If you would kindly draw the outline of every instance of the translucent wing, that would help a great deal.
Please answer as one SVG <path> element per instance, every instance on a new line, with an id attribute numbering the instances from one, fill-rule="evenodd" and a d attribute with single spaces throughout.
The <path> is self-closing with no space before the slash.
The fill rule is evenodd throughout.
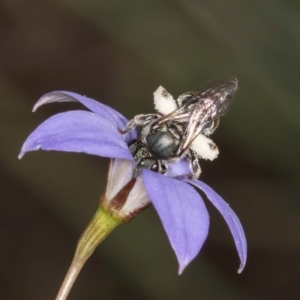
<path id="1" fill-rule="evenodd" d="M 233 77 L 228 79 L 208 82 L 201 87 L 199 91 L 186 93 L 180 96 L 177 100 L 178 109 L 177 109 L 169 114 L 157 119 L 153 124 L 152 127 L 153 128 L 167 122 L 178 122 L 186 124 L 186 131 L 182 139 L 178 150 L 178 154 L 183 153 L 190 145 L 195 138 L 206 129 L 210 127 L 215 127 L 214 123 L 218 123 L 219 117 L 224 115 L 233 101 L 233 98 L 238 88 L 238 83 L 237 78 Z"/>

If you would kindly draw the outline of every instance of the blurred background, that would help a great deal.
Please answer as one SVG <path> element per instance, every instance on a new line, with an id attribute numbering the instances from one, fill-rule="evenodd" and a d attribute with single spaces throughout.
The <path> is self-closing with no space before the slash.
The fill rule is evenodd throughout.
<path id="1" fill-rule="evenodd" d="M 116 229 L 99 247 L 83 269 L 68 299 L 299 299 L 300 295 L 300 201 L 299 197 L 300 187 L 300 94 L 299 90 L 300 44 L 300 1 L 242 0 L 174 0 L 129 1 L 119 0 L 63 0 L 59 1 L 21 0 L 1 0 L 0 5 L 0 275 L 0 299 L 19 300 L 54 299 L 71 261 L 77 240 L 97 208 L 98 200 L 104 189 L 108 160 L 82 154 L 51 152 L 28 153 L 20 162 L 17 156 L 24 140 L 37 125 L 53 114 L 72 109 L 81 109 L 77 104 L 53 104 L 41 108 L 35 114 L 31 113 L 33 105 L 42 94 L 55 90 L 68 90 L 89 96 L 113 107 L 129 118 L 139 113 L 153 113 L 153 92 L 161 84 L 176 97 L 189 90 L 196 90 L 206 81 L 235 75 L 239 80 L 239 90 L 229 113 L 221 121 L 221 125 L 213 137 L 221 152 L 219 158 L 213 162 L 202 162 L 202 179 L 225 198 L 238 215 L 244 227 L 249 245 L 248 261 L 244 273 L 237 275 L 239 262 L 233 241 L 226 224 L 216 210 L 208 203 L 211 219 L 209 236 L 200 254 L 181 276 L 177 276 L 178 264 L 154 209 L 148 209 L 131 222 Z"/>

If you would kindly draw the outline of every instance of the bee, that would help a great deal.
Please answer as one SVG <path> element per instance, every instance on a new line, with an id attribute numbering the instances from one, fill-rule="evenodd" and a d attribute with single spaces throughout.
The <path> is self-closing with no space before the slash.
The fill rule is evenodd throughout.
<path id="1" fill-rule="evenodd" d="M 220 121 L 220 117 L 224 115 L 233 101 L 234 96 L 238 88 L 238 80 L 233 77 L 228 79 L 216 81 L 207 82 L 196 92 L 189 92 L 182 94 L 176 101 L 161 85 L 154 93 L 154 102 L 157 113 L 153 114 L 145 114 L 138 115 L 128 122 L 125 128 L 119 131 L 124 134 L 135 128 L 140 130 L 138 139 L 131 142 L 129 148 L 135 160 L 136 164 L 133 173 L 134 177 L 138 176 L 142 168 L 146 168 L 162 174 L 166 173 L 169 163 L 173 163 L 181 159 L 186 159 L 190 163 L 191 177 L 195 179 L 199 178 L 201 171 L 199 160 L 204 159 L 212 160 L 216 158 L 219 152 L 217 147 L 213 141 L 208 138 L 217 128 Z"/>

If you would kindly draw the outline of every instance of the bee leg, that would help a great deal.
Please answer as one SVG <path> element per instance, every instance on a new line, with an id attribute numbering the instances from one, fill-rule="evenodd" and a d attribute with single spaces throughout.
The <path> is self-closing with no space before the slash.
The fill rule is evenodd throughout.
<path id="1" fill-rule="evenodd" d="M 119 129 L 120 134 L 124 134 L 139 126 L 143 126 L 150 122 L 150 121 L 159 117 L 157 114 L 148 114 L 144 115 L 142 114 L 134 117 L 134 118 L 129 121 L 124 129 Z"/>
<path id="2" fill-rule="evenodd" d="M 141 169 L 143 168 L 146 161 L 145 161 L 149 156 L 150 155 L 145 145 L 137 141 L 134 141 L 133 143 L 129 145 L 129 149 L 134 158 L 135 162 L 135 166 L 133 172 L 133 177 L 135 178 L 140 175 Z M 144 167 L 148 168 L 147 165 Z"/>
<path id="3" fill-rule="evenodd" d="M 167 171 L 167 164 L 166 164 L 161 160 L 156 160 L 152 166 L 151 165 L 151 170 L 160 174 L 165 174 Z"/>
<path id="4" fill-rule="evenodd" d="M 140 174 L 142 167 L 138 165 L 136 165 L 133 170 L 132 178 L 137 178 Z"/>
<path id="5" fill-rule="evenodd" d="M 199 159 L 196 152 L 192 149 L 190 147 L 188 156 L 190 161 L 190 168 L 192 172 L 192 179 L 198 179 L 200 176 L 201 172 L 201 168 L 199 163 Z"/>
<path id="6" fill-rule="evenodd" d="M 140 171 L 143 168 L 151 170 L 160 174 L 165 174 L 167 170 L 167 164 L 163 161 L 154 157 L 147 157 L 141 160 L 141 161 L 136 168 L 139 168 Z"/>

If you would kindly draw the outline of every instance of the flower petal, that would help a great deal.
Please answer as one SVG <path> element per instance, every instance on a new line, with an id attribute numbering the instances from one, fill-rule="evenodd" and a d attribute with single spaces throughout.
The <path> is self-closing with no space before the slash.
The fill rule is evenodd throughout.
<path id="1" fill-rule="evenodd" d="M 184 182 L 179 180 L 173 179 L 145 169 L 142 172 L 145 189 L 161 220 L 179 262 L 179 274 L 181 274 L 187 265 L 193 260 L 200 250 L 208 234 L 209 222 L 209 218 L 208 213 L 203 201 L 198 193 L 194 189 Z"/>
<path id="2" fill-rule="evenodd" d="M 165 176 L 169 177 L 174 178 L 174 177 L 180 179 L 189 176 L 191 172 L 190 169 L 189 162 L 185 161 L 181 159 L 177 162 L 168 164 L 167 172 L 166 172 Z"/>
<path id="3" fill-rule="evenodd" d="M 33 111 L 35 111 L 41 106 L 45 104 L 56 102 L 79 102 L 93 112 L 103 117 L 108 119 L 114 123 L 119 129 L 123 129 L 126 125 L 128 121 L 124 116 L 112 108 L 93 99 L 78 94 L 73 92 L 63 91 L 55 91 L 46 94 L 42 96 L 34 106 Z M 136 139 L 136 134 L 134 130 L 133 130 L 126 135 L 126 140 L 127 142 L 131 140 Z"/>
<path id="4" fill-rule="evenodd" d="M 109 201 L 114 197 L 121 191 L 124 186 L 130 182 L 132 178 L 133 170 L 135 164 L 134 161 L 132 161 L 121 159 L 112 159 L 110 162 L 108 173 L 107 183 L 106 187 L 105 198 Z"/>
<path id="5" fill-rule="evenodd" d="M 247 258 L 247 244 L 245 235 L 241 224 L 238 217 L 230 207 L 227 202 L 219 196 L 216 192 L 203 182 L 196 180 L 190 180 L 186 179 L 185 181 L 199 188 L 205 193 L 207 197 L 212 203 L 219 211 L 225 220 L 230 230 L 234 240 L 238 253 L 241 263 L 239 268 L 238 273 L 242 272 L 245 266 Z"/>
<path id="6" fill-rule="evenodd" d="M 127 159 L 134 159 L 130 153 L 127 145 L 120 134 L 110 121 L 105 118 L 93 113 L 79 110 L 80 111 L 72 111 L 58 114 L 50 118 L 43 123 L 32 132 L 23 145 L 19 158 L 20 158 L 27 152 L 41 149 L 46 150 L 53 150 L 73 152 L 81 152 L 100 156 Z"/>

